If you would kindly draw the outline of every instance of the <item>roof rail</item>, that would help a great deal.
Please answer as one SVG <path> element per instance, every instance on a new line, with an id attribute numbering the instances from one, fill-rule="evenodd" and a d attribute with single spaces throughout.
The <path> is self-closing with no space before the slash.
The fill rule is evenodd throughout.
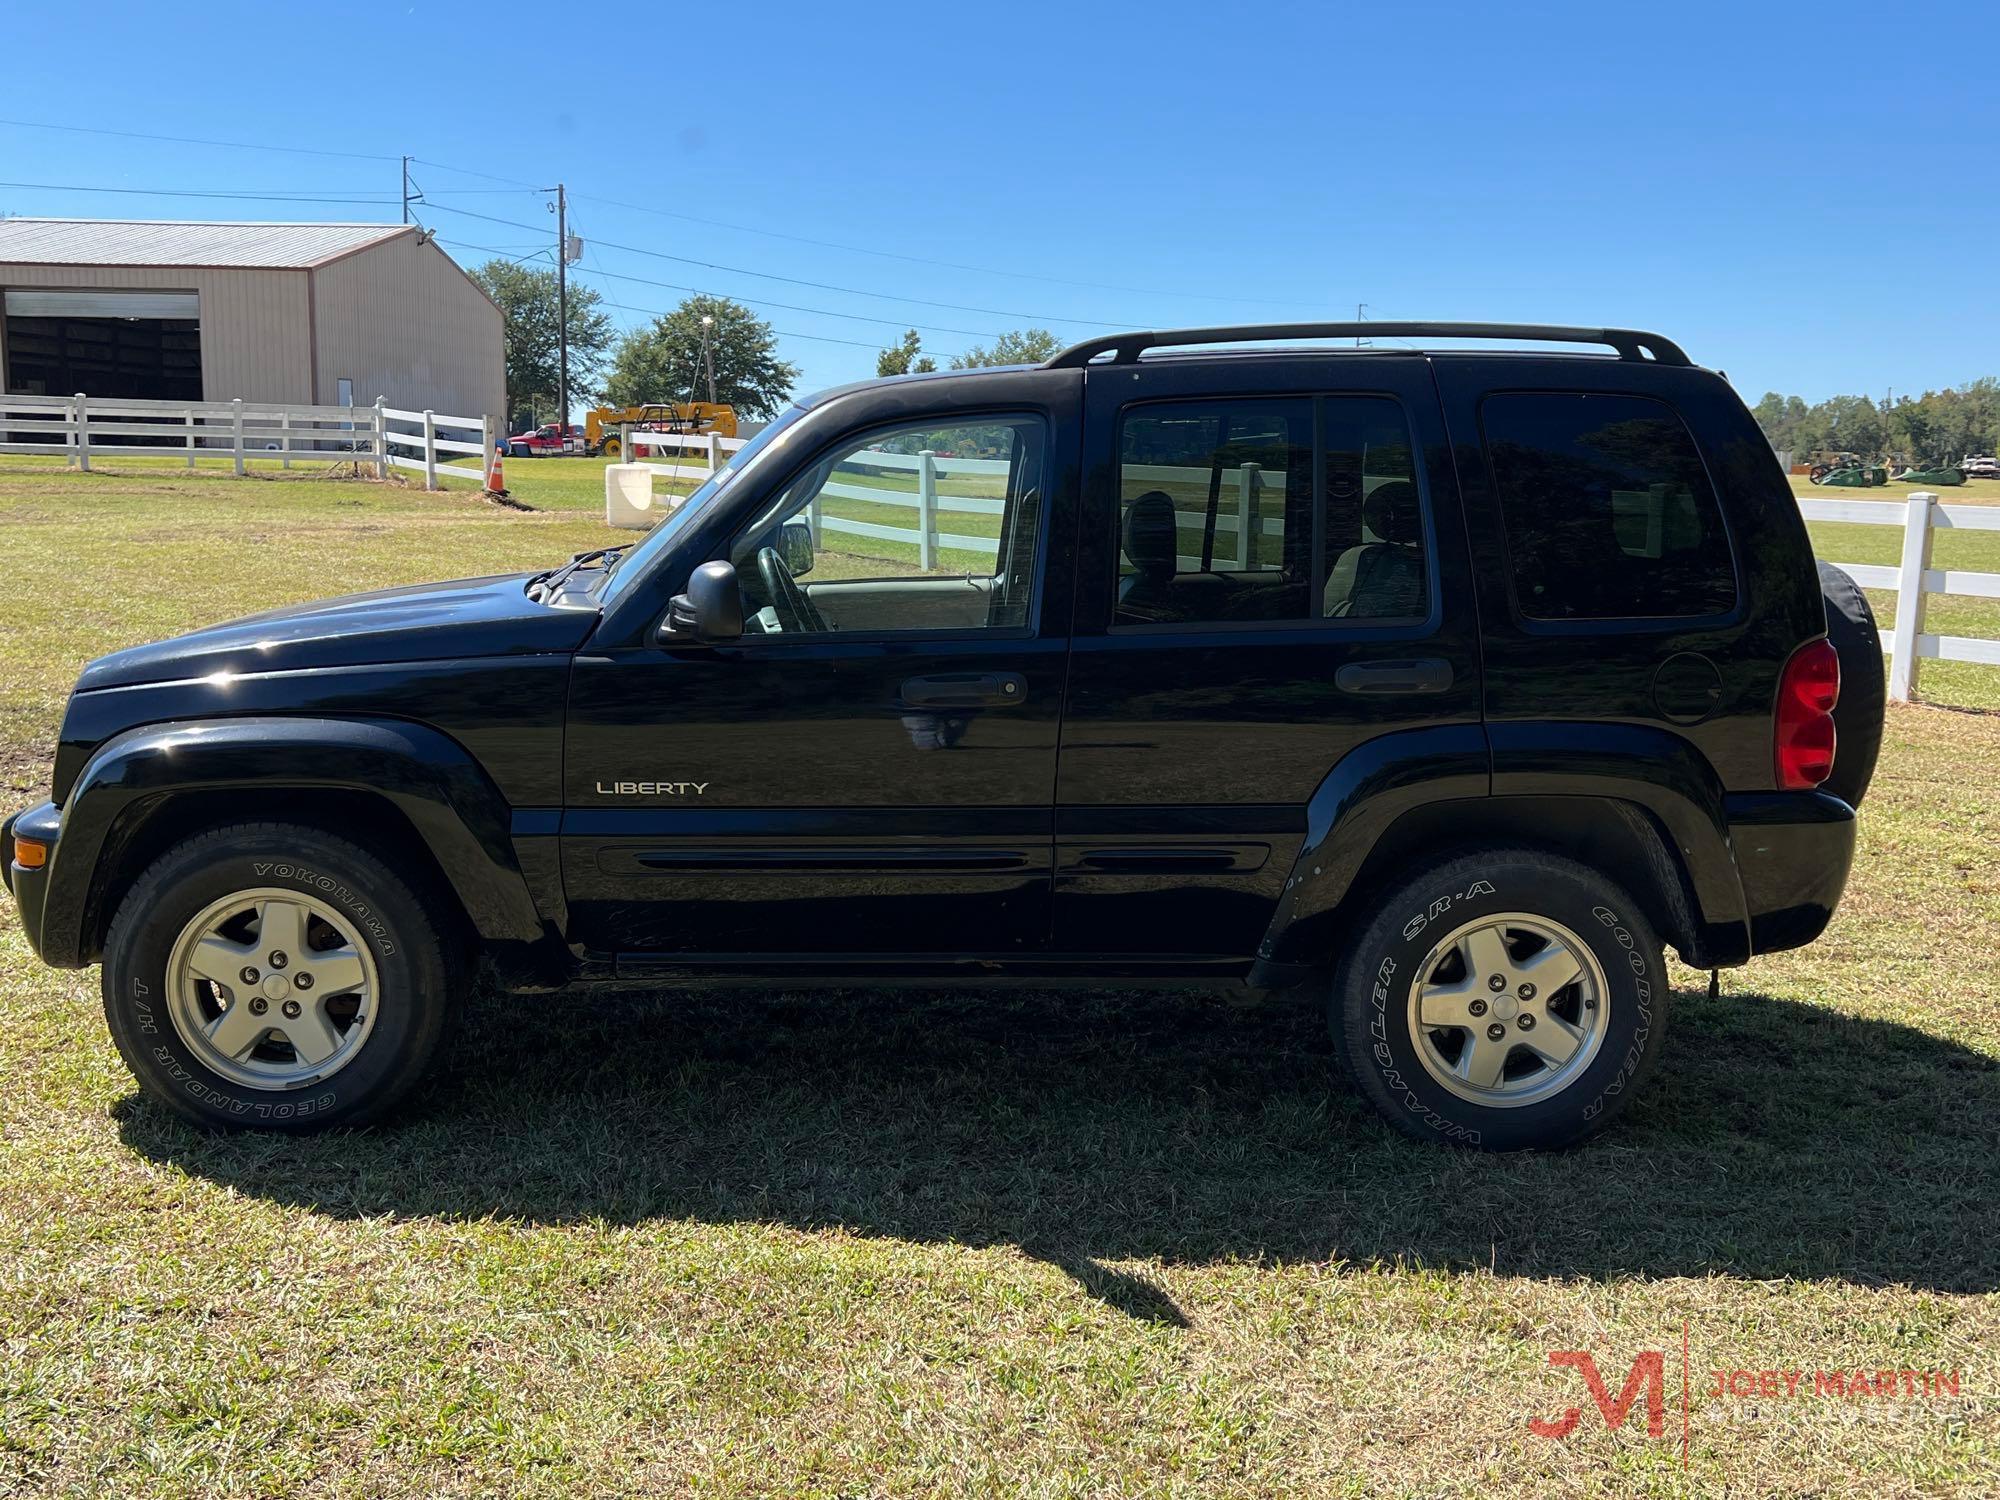
<path id="1" fill-rule="evenodd" d="M 1077 368 L 1110 351 L 1116 364 L 1134 363 L 1145 349 L 1172 346 L 1221 344 L 1307 338 L 1388 337 L 1427 337 L 1601 344 L 1614 348 L 1622 359 L 1688 367 L 1692 362 L 1677 344 L 1659 335 L 1638 330 L 1523 324 L 1369 321 L 1361 322 L 1310 322 L 1176 329 L 1106 335 L 1072 345 L 1049 359 L 1043 368 Z"/>

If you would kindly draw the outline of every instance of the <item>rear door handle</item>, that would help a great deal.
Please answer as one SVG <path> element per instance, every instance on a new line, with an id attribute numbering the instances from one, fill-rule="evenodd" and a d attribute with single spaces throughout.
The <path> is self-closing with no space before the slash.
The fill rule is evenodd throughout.
<path id="1" fill-rule="evenodd" d="M 1453 670 L 1448 662 L 1437 657 L 1412 660 L 1352 663 L 1338 669 L 1335 676 L 1336 686 L 1344 691 L 1360 695 L 1425 694 L 1447 691 L 1453 683 Z"/>
<path id="2" fill-rule="evenodd" d="M 906 705 L 928 708 L 956 708 L 1016 704 L 1026 700 L 1026 679 L 1019 673 L 952 673 L 910 678 L 901 685 L 901 698 Z"/>

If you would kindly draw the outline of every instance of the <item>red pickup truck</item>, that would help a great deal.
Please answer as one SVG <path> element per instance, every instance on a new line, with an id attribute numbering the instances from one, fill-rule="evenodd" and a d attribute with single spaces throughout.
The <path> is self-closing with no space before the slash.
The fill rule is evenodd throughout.
<path id="1" fill-rule="evenodd" d="M 507 457 L 561 456 L 588 456 L 590 448 L 582 428 L 574 424 L 550 423 L 511 437 L 507 441 Z"/>

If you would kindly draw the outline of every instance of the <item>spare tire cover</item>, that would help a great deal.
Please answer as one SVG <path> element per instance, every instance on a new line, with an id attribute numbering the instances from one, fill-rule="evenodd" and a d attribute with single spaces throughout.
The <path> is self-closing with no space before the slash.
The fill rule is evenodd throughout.
<path id="1" fill-rule="evenodd" d="M 1833 772 L 1821 789 L 1858 808 L 1872 779 L 1880 748 L 1886 699 L 1886 677 L 1879 633 L 1873 612 L 1863 591 L 1846 573 L 1830 562 L 1817 563 L 1830 640 L 1840 664 L 1840 690 L 1834 716 L 1838 740 Z"/>

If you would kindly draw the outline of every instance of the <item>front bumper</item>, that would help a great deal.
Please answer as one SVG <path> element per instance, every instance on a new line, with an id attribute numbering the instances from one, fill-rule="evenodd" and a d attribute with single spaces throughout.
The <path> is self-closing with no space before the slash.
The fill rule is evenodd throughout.
<path id="1" fill-rule="evenodd" d="M 1731 843 L 1744 897 L 1753 955 L 1803 946 L 1817 938 L 1826 927 L 1844 891 L 1852 863 L 1856 837 L 1856 813 L 1846 802 L 1824 792 L 1730 794 L 1724 801 Z"/>
<path id="2" fill-rule="evenodd" d="M 54 863 L 55 844 L 60 832 L 60 812 L 54 803 L 45 803 L 8 817 L 0 827 L 0 874 L 18 906 L 22 925 L 31 948 L 46 960 L 42 945 L 43 920 L 50 873 Z M 51 845 L 49 858 L 39 867 L 27 869 L 14 861 L 14 839 L 16 832 Z"/>

